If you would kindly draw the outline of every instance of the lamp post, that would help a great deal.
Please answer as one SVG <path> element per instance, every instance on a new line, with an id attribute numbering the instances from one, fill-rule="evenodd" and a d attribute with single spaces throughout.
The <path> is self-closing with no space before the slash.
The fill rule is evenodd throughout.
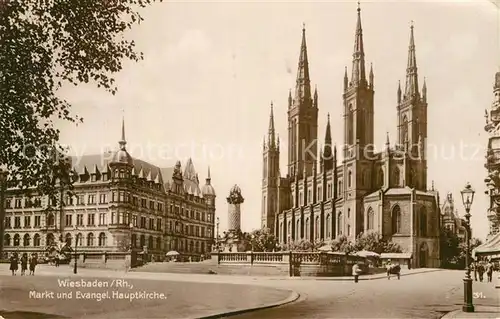
<path id="1" fill-rule="evenodd" d="M 76 274 L 77 274 L 77 260 L 78 262 L 77 250 L 79 238 L 78 233 L 75 236 L 75 251 L 74 262 L 74 266 L 73 273 Z M 78 230 L 77 226 L 75 224 L 75 230 Z"/>
<path id="2" fill-rule="evenodd" d="M 473 202 L 475 192 L 471 186 L 468 182 L 465 187 L 461 192 L 462 199 L 466 212 L 465 216 L 466 220 L 466 247 L 465 266 L 466 274 L 463 280 L 464 284 L 464 303 L 462 308 L 463 312 L 474 312 L 474 308 L 472 296 L 473 296 L 472 289 L 472 285 L 471 272 L 469 263 L 470 249 L 470 240 L 471 236 L 470 217 L 471 217 L 470 210 L 471 206 Z"/>
<path id="3" fill-rule="evenodd" d="M 216 242 L 217 252 L 220 252 L 219 241 L 219 217 L 217 217 L 216 220 Z"/>
<path id="4" fill-rule="evenodd" d="M 252 254 L 254 250 L 254 242 L 255 236 L 253 233 L 251 236 L 251 250 Z"/>
<path id="5" fill-rule="evenodd" d="M 3 255 L 4 233 L 4 227 L 5 227 L 4 223 L 5 217 L 5 198 L 6 183 L 8 172 L 0 168 L 0 259 Z"/>
<path id="6" fill-rule="evenodd" d="M 133 248 L 134 248 L 136 243 L 134 242 L 133 241 L 133 228 L 134 226 L 132 222 L 130 224 L 129 222 L 130 238 L 130 252 L 132 253 Z"/>

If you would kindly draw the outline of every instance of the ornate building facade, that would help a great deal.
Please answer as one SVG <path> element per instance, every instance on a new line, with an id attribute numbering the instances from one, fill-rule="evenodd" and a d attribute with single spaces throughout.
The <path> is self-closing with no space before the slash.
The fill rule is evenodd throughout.
<path id="1" fill-rule="evenodd" d="M 122 137 L 119 143 L 119 150 L 112 154 L 85 155 L 81 157 L 71 159 L 74 172 L 73 189 L 73 196 L 62 194 L 64 204 L 57 209 L 47 212 L 48 198 L 9 187 L 6 194 L 6 215 L 4 223 L 5 232 L 3 240 L 5 252 L 35 252 L 43 255 L 49 248 L 63 241 L 73 248 L 76 243 L 79 251 L 126 251 L 131 248 L 137 251 L 146 250 L 161 260 L 168 251 L 175 250 L 182 254 L 191 255 L 199 255 L 210 251 L 214 232 L 216 192 L 211 184 L 210 169 L 204 185 L 201 185 L 191 159 L 188 160 L 183 171 L 179 160 L 174 167 L 162 168 L 132 157 L 126 150 L 125 131 L 122 122 Z"/>
<path id="2" fill-rule="evenodd" d="M 261 226 L 273 230 L 281 243 L 304 239 L 312 241 L 331 240 L 343 235 L 353 240 L 362 232 L 377 231 L 385 237 L 401 245 L 404 251 L 413 254 L 413 267 L 439 267 L 439 232 L 440 212 L 438 193 L 433 190 L 427 191 L 427 167 L 425 143 L 427 136 L 427 90 L 425 82 L 420 89 L 418 79 L 413 24 L 411 28 L 405 88 L 398 86 L 396 96 L 397 136 L 395 145 L 391 145 L 388 136 L 384 151 L 376 152 L 374 146 L 374 96 L 375 88 L 374 73 L 371 65 L 367 77 L 360 9 L 358 8 L 351 76 L 345 71 L 342 91 L 344 127 L 343 145 L 340 149 L 344 158 L 339 162 L 337 147 L 332 145 L 332 139 L 329 115 L 322 149 L 318 147 L 318 123 L 319 95 L 316 89 L 312 93 L 305 30 L 302 30 L 302 39 L 294 96 L 291 90 L 288 97 L 288 161 L 286 177 L 281 177 L 279 140 L 276 136 L 272 104 L 267 142 L 264 142 L 263 155 L 262 208 Z"/>
<path id="3" fill-rule="evenodd" d="M 462 240 L 466 240 L 466 231 L 465 220 L 459 217 L 458 211 L 455 207 L 455 203 L 452 194 L 448 193 L 446 198 L 442 206 L 441 211 L 441 228 L 447 229 L 451 231 L 455 234 Z"/>

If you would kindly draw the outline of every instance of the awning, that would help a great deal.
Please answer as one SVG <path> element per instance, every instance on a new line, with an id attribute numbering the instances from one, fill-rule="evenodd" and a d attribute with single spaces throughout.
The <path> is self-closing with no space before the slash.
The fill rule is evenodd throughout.
<path id="1" fill-rule="evenodd" d="M 380 257 L 382 258 L 380 259 L 410 259 L 412 258 L 412 254 L 410 253 L 382 253 Z"/>
<path id="2" fill-rule="evenodd" d="M 477 254 L 500 254 L 500 233 L 499 233 L 495 235 L 490 239 L 490 240 L 481 245 L 477 247 L 473 250 L 472 255 L 474 256 Z"/>

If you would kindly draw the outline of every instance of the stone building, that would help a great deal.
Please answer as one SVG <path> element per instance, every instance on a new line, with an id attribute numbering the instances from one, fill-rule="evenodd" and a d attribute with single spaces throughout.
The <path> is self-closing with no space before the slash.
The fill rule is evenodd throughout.
<path id="1" fill-rule="evenodd" d="M 459 217 L 458 211 L 455 206 L 455 202 L 451 193 L 448 193 L 444 203 L 441 208 L 441 226 L 442 228 L 450 230 L 455 234 L 462 240 L 466 240 L 466 233 L 465 220 Z"/>
<path id="2" fill-rule="evenodd" d="M 303 239 L 314 241 L 329 241 L 343 234 L 353 241 L 362 232 L 377 231 L 385 237 L 399 244 L 405 252 L 413 254 L 413 267 L 439 267 L 439 200 L 437 191 L 427 189 L 427 167 L 425 142 L 427 138 L 427 88 L 425 82 L 419 87 L 413 25 L 411 25 L 405 86 L 396 88 L 397 135 L 395 145 L 391 145 L 388 135 L 385 148 L 378 153 L 374 146 L 374 104 L 375 78 L 372 65 L 367 74 L 360 11 L 358 7 L 351 75 L 345 70 L 342 94 L 344 127 L 343 146 L 338 149 L 332 142 L 329 115 L 322 147 L 318 147 L 318 124 L 319 94 L 317 88 L 312 93 L 305 29 L 303 31 L 294 96 L 290 90 L 288 97 L 288 161 L 286 177 L 281 177 L 280 158 L 280 144 L 275 131 L 272 105 L 267 139 L 263 148 L 263 169 L 261 226 L 272 230 L 282 243 Z"/>
<path id="3" fill-rule="evenodd" d="M 6 193 L 6 215 L 4 223 L 5 231 L 3 241 L 5 252 L 36 252 L 43 255 L 59 242 L 64 242 L 73 248 L 76 243 L 80 252 L 127 251 L 132 247 L 136 252 L 146 250 L 157 258 L 162 259 L 167 251 L 174 250 L 187 255 L 199 255 L 209 251 L 213 241 L 215 214 L 215 191 L 212 185 L 209 171 L 204 185 L 201 185 L 191 159 L 188 160 L 183 173 L 180 161 L 173 167 L 162 168 L 132 157 L 126 149 L 124 124 L 122 122 L 122 137 L 119 143 L 119 149 L 113 154 L 86 155 L 71 159 L 74 172 L 74 196 L 63 195 L 64 204 L 56 209 L 46 212 L 48 201 L 47 197 L 9 187 Z"/>

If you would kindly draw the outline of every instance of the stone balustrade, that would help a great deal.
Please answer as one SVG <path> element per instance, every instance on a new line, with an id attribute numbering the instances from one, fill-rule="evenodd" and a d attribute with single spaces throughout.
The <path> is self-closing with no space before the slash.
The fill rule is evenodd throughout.
<path id="1" fill-rule="evenodd" d="M 364 257 L 335 252 L 300 252 L 283 251 L 279 252 L 228 252 L 212 253 L 212 260 L 216 261 L 219 267 L 233 267 L 237 265 L 245 272 L 250 273 L 249 269 L 253 269 L 254 273 L 260 272 L 256 268 L 260 267 L 263 271 L 272 269 L 276 270 L 280 273 L 285 273 L 291 276 L 340 276 L 351 275 L 353 265 L 356 263 L 361 263 L 361 269 L 366 273 L 368 269 L 366 258 Z"/>

